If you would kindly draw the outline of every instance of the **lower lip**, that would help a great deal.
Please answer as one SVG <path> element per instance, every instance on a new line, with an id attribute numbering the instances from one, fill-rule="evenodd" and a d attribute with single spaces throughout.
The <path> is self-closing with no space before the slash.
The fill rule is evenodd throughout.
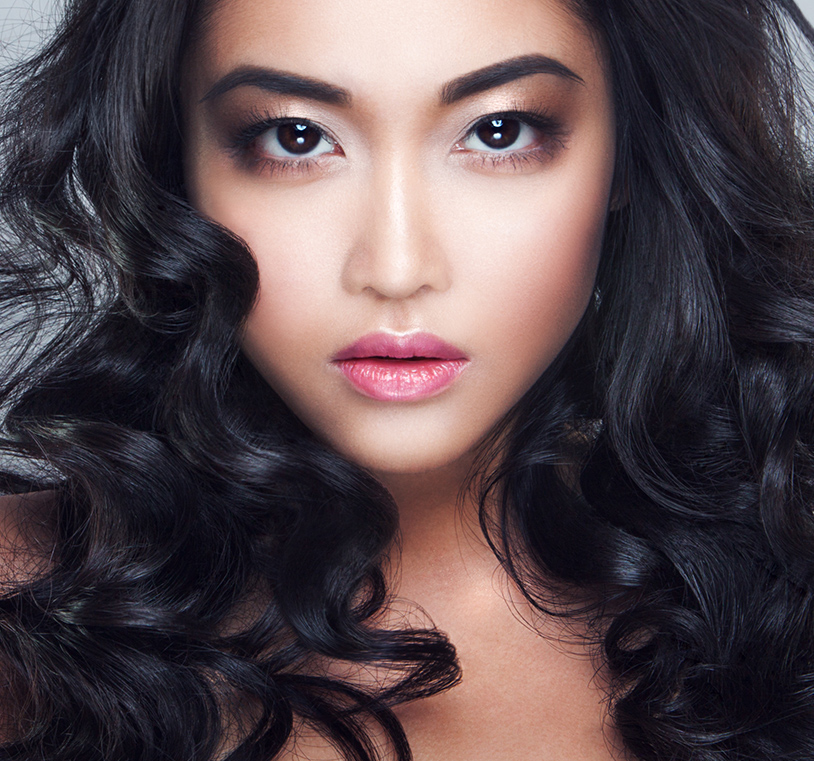
<path id="1" fill-rule="evenodd" d="M 424 399 L 439 394 L 452 384 L 462 372 L 468 360 L 464 359 L 448 360 L 434 359 L 406 360 L 374 358 L 361 358 L 338 361 L 336 364 L 357 390 L 367 397 L 382 401 L 410 401 Z"/>

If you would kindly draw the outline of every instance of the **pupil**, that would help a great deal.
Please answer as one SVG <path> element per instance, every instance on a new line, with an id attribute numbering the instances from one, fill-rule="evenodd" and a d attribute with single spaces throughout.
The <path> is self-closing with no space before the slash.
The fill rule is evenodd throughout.
<path id="1" fill-rule="evenodd" d="M 477 137 L 485 144 L 492 148 L 503 148 L 508 147 L 516 141 L 519 135 L 520 129 L 520 124 L 518 120 L 514 119 L 491 119 L 478 127 L 476 131 Z"/>
<path id="2" fill-rule="evenodd" d="M 317 130 L 305 124 L 291 123 L 280 125 L 277 130 L 277 138 L 280 144 L 286 151 L 296 154 L 304 154 L 313 150 L 320 143 L 320 135 Z"/>

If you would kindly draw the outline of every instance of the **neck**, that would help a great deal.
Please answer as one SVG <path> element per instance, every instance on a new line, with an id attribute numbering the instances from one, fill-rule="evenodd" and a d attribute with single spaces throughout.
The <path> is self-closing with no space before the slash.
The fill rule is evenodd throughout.
<path id="1" fill-rule="evenodd" d="M 411 598 L 414 585 L 470 585 L 474 582 L 481 584 L 494 573 L 497 563 L 481 532 L 478 521 L 478 505 L 472 495 L 465 489 L 472 461 L 457 461 L 449 465 L 430 472 L 414 473 L 376 473 L 377 477 L 391 493 L 399 509 L 400 529 L 400 545 L 394 570 L 397 570 L 399 594 Z"/>

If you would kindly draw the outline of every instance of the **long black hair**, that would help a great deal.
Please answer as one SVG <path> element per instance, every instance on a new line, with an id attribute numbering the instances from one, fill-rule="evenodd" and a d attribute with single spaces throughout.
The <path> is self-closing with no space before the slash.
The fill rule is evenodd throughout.
<path id="1" fill-rule="evenodd" d="M 185 199 L 178 76 L 185 48 L 207 19 L 202 0 L 73 0 L 53 40 L 38 55 L 6 73 L 1 127 L 0 438 L 4 492 L 41 494 L 18 502 L 19 546 L 6 546 L 0 612 L 0 758 L 91 761 L 230 758 L 269 761 L 305 726 L 321 732 L 349 759 L 368 761 L 380 753 L 375 739 L 384 731 L 398 759 L 410 758 L 393 706 L 450 688 L 460 677 L 453 645 L 436 629 L 383 630 L 376 621 L 389 596 L 384 569 L 399 528 L 396 507 L 376 479 L 318 443 L 241 356 L 237 339 L 258 287 L 255 263 L 242 241 L 198 215 Z M 617 116 L 616 202 L 606 230 L 596 298 L 568 345 L 504 422 L 504 449 L 475 478 L 484 533 L 530 602 L 546 612 L 585 620 L 611 676 L 611 714 L 629 750 L 643 761 L 799 760 L 814 758 L 814 189 L 807 139 L 812 107 L 801 79 L 814 44 L 814 33 L 791 0 L 572 0 L 573 7 L 609 54 Z M 344 681 L 317 666 L 327 658 L 386 668 L 389 676 L 376 688 Z"/>

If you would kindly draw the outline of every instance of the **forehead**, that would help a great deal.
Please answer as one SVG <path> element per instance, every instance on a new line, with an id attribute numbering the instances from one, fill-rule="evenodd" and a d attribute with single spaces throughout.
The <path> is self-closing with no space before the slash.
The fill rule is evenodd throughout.
<path id="1" fill-rule="evenodd" d="M 188 58 L 198 79 L 211 81 L 225 72 L 243 66 L 269 66 L 332 82 L 342 82 L 342 86 L 362 97 L 384 87 L 396 97 L 409 98 L 410 94 L 437 88 L 439 82 L 511 57 L 539 53 L 555 58 L 587 80 L 604 78 L 604 64 L 595 37 L 566 0 L 320 0 L 215 0 Z"/>

